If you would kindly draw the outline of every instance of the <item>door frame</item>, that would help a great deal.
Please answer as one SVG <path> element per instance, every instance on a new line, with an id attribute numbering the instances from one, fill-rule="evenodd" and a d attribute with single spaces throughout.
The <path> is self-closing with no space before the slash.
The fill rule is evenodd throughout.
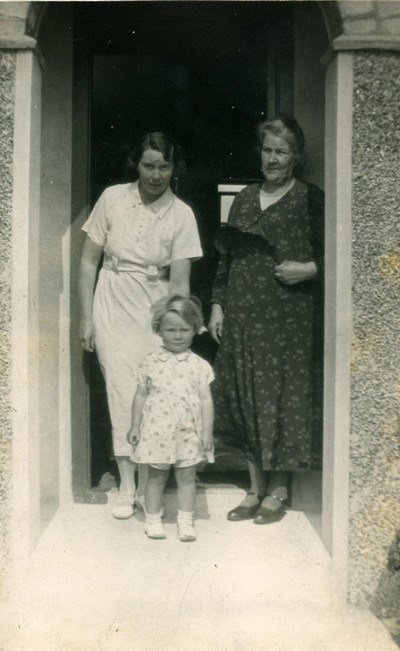
<path id="1" fill-rule="evenodd" d="M 335 52 L 326 67 L 326 116 L 325 163 L 327 219 L 326 242 L 327 265 L 325 355 L 325 422 L 324 433 L 325 447 L 323 489 L 323 539 L 332 556 L 339 593 L 345 595 L 347 583 L 348 543 L 350 380 L 350 361 L 352 328 L 351 313 L 351 113 L 353 86 L 352 68 L 353 52 Z M 32 259 L 20 253 L 27 248 L 28 230 L 23 226 L 28 223 L 34 228 L 39 216 L 37 197 L 40 185 L 39 174 L 22 174 L 28 161 L 26 151 L 29 142 L 29 168 L 35 171 L 34 153 L 41 150 L 34 137 L 40 121 L 40 105 L 36 94 L 42 72 L 31 60 L 38 56 L 31 51 L 17 53 L 17 85 L 24 79 L 24 94 L 17 94 L 14 119 L 15 135 L 13 158 L 14 170 L 22 172 L 14 177 L 13 200 L 13 315 L 12 349 L 13 371 L 13 430 L 14 482 L 18 480 L 25 487 L 24 494 L 14 492 L 14 533 L 16 562 L 30 552 L 37 537 L 37 514 L 38 492 L 37 467 L 29 452 L 36 439 L 31 409 L 41 398 L 33 385 L 39 358 L 31 358 L 27 337 L 32 320 L 26 292 L 32 272 Z M 85 446 L 82 455 L 78 451 L 88 427 L 87 388 L 82 371 L 82 353 L 78 348 L 76 322 L 72 321 L 70 342 L 71 354 L 71 418 L 73 455 L 72 492 L 64 489 L 64 503 L 73 492 L 76 501 L 88 501 L 87 480 L 89 450 Z M 86 170 L 88 166 L 87 151 L 87 113 L 86 120 L 75 120 L 71 135 L 76 146 L 71 166 L 74 183 L 79 185 L 80 191 L 73 195 L 75 217 L 71 227 L 71 308 L 76 309 L 76 262 L 79 249 L 80 226 L 86 217 L 88 203 Z M 83 116 L 89 109 L 87 71 L 81 71 L 82 83 L 74 92 L 74 102 L 80 103 Z M 23 110 L 30 91 L 30 112 Z M 79 478 L 75 472 L 78 467 L 81 473 Z M 334 29 L 328 39 L 336 35 Z"/>
<path id="2" fill-rule="evenodd" d="M 96 53 L 92 51 L 89 43 L 78 39 L 74 51 L 73 85 L 72 174 L 72 215 L 76 216 L 71 223 L 71 286 L 71 315 L 75 313 L 78 302 L 77 288 L 79 260 L 84 237 L 80 229 L 88 215 L 92 200 L 90 179 L 91 123 L 92 60 Z M 90 361 L 78 345 L 78 322 L 72 317 L 71 334 L 71 434 L 72 456 L 72 492 L 74 500 L 78 503 L 104 503 L 108 500 L 106 493 L 100 489 L 93 489 L 91 485 L 90 391 L 88 384 L 90 369 Z M 267 108 L 272 114 L 280 113 L 282 96 L 286 110 L 293 105 L 294 91 L 286 79 L 284 72 L 290 64 L 287 58 L 291 54 L 278 48 L 268 53 L 268 63 L 267 78 L 272 79 L 271 90 L 268 94 Z M 278 42 L 273 43 L 278 46 Z"/>

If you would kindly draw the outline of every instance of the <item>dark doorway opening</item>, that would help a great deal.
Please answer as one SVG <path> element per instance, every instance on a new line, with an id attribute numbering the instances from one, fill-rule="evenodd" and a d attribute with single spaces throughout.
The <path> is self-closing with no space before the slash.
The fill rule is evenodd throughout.
<path id="1" fill-rule="evenodd" d="M 139 134 L 146 130 L 165 130 L 172 133 L 185 150 L 187 158 L 187 173 L 178 179 L 175 190 L 182 199 L 191 205 L 197 218 L 205 257 L 194 265 L 192 273 L 192 292 L 201 298 L 207 318 L 215 261 L 212 242 L 219 223 L 220 201 L 217 188 L 223 182 L 245 183 L 259 178 L 259 159 L 253 147 L 254 125 L 265 116 L 280 112 L 293 112 L 293 9 L 290 3 L 252 2 L 98 3 L 94 12 L 90 2 L 75 5 L 75 29 L 77 42 L 86 41 L 83 57 L 90 68 L 91 97 L 89 114 L 90 130 L 90 202 L 92 206 L 105 186 L 128 181 L 125 165 L 126 158 Z M 103 381 L 96 358 L 89 361 L 91 453 L 91 486 L 97 486 L 104 474 L 113 470 L 109 421 Z M 196 350 L 212 362 L 216 349 L 207 334 L 195 342 Z M 223 470 L 242 466 L 238 454 L 224 456 Z"/>

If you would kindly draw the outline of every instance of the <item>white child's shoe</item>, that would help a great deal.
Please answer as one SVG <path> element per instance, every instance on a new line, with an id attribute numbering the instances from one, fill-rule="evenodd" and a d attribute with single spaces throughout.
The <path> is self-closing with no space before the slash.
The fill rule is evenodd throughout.
<path id="1" fill-rule="evenodd" d="M 193 521 L 193 512 L 188 512 L 178 511 L 178 516 L 177 520 L 178 528 L 178 535 L 180 540 L 184 542 L 191 542 L 196 540 L 196 536 Z"/>
<path id="2" fill-rule="evenodd" d="M 134 496 L 124 493 L 119 493 L 112 510 L 112 514 L 114 518 L 121 519 L 127 519 L 133 516 L 133 515 L 136 510 L 134 503 Z"/>
<path id="3" fill-rule="evenodd" d="M 166 535 L 161 521 L 161 512 L 158 514 L 150 514 L 146 513 L 145 530 L 146 535 L 150 538 L 157 539 L 165 539 Z"/>

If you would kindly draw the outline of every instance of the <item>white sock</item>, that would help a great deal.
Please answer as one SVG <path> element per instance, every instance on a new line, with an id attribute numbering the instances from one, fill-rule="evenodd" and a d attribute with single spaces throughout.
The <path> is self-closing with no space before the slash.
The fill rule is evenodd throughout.
<path id="1" fill-rule="evenodd" d="M 193 516 L 194 512 L 193 511 L 189 512 L 178 510 L 178 521 L 185 522 L 192 524 L 193 524 Z"/>

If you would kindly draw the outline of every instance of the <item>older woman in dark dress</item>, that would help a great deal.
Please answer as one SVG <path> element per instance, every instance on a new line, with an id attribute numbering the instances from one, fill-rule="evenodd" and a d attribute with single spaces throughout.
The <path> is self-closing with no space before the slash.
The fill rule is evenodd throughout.
<path id="1" fill-rule="evenodd" d="M 220 344 L 215 365 L 216 380 L 213 391 L 216 411 L 215 433 L 223 442 L 243 450 L 247 459 L 251 484 L 249 492 L 241 503 L 227 514 L 229 520 L 253 519 L 256 524 L 274 523 L 283 517 L 289 500 L 288 487 L 290 473 L 310 469 L 312 462 L 313 362 L 316 305 L 321 306 L 323 233 L 323 195 L 322 190 L 295 177 L 303 155 L 304 135 L 295 119 L 285 116 L 279 116 L 259 124 L 258 131 L 263 181 L 246 187 L 235 197 L 226 227 L 222 228 L 217 240 L 220 257 L 213 290 L 211 316 L 209 326 L 211 335 Z"/>

